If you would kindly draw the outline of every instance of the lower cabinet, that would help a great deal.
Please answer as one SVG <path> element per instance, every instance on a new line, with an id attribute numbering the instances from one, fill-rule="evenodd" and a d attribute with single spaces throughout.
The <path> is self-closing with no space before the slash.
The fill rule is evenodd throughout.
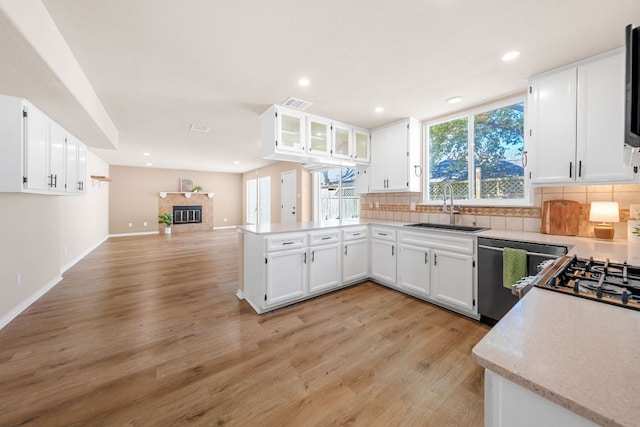
<path id="1" fill-rule="evenodd" d="M 361 239 L 359 240 L 347 241 L 342 244 L 342 260 L 343 270 L 342 279 L 344 283 L 350 283 L 363 280 L 368 277 L 368 243 L 366 239 Z"/>
<path id="2" fill-rule="evenodd" d="M 455 253 L 441 250 L 433 250 L 433 265 L 431 273 L 432 285 L 432 291 L 431 296 L 437 301 L 444 303 L 452 308 L 454 307 L 469 312 L 477 311 L 475 305 L 475 295 L 473 283 L 474 274 L 473 259 L 471 255 Z"/>
<path id="3" fill-rule="evenodd" d="M 396 287 L 396 231 L 392 229 L 384 227 L 372 227 L 371 234 L 371 279 L 387 285 Z"/>
<path id="4" fill-rule="evenodd" d="M 426 247 L 400 243 L 399 247 L 398 266 L 398 288 L 405 290 L 424 296 L 430 296 L 430 290 L 431 250 Z"/>
<path id="5" fill-rule="evenodd" d="M 309 265 L 309 293 L 312 294 L 337 287 L 340 283 L 340 248 L 338 243 L 328 245 L 324 245 L 310 248 Z"/>

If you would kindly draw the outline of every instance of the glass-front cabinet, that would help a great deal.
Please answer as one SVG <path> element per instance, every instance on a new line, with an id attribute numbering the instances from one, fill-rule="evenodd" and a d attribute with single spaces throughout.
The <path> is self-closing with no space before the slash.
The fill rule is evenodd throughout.
<path id="1" fill-rule="evenodd" d="M 278 140 L 279 148 L 280 150 L 303 151 L 305 150 L 305 116 L 303 113 L 295 111 L 281 109 L 277 115 L 277 120 L 278 124 L 277 128 L 279 131 Z"/>
<path id="2" fill-rule="evenodd" d="M 331 154 L 331 121 L 321 117 L 308 115 L 307 118 L 307 126 L 308 138 L 307 151 L 313 155 L 330 156 Z"/>
<path id="3" fill-rule="evenodd" d="M 332 132 L 333 134 L 333 157 L 345 159 L 351 159 L 352 134 L 352 127 L 348 126 L 348 125 L 336 122 L 333 122 L 332 126 L 333 128 Z"/>
<path id="4" fill-rule="evenodd" d="M 353 157 L 354 161 L 361 162 L 369 162 L 370 158 L 370 135 L 369 130 L 366 129 L 354 128 L 354 144 Z"/>

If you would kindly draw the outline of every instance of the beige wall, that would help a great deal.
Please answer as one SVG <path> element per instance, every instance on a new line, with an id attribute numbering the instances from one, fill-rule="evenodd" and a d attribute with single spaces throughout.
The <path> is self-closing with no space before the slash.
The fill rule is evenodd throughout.
<path id="1" fill-rule="evenodd" d="M 195 185 L 201 185 L 204 192 L 214 192 L 214 228 L 238 225 L 242 224 L 242 175 L 236 174 L 150 168 L 117 166 L 113 165 L 110 168 L 110 177 L 113 181 L 109 183 L 109 234 L 115 234 L 157 231 L 158 200 L 160 192 L 179 192 L 179 179 L 192 179 Z M 148 226 L 142 225 L 146 221 Z M 127 226 L 132 222 L 132 227 Z"/>
<path id="2" fill-rule="evenodd" d="M 271 188 L 271 223 L 279 223 L 281 219 L 281 173 L 292 170 L 296 170 L 297 206 L 296 216 L 298 221 L 308 221 L 312 219 L 312 201 L 311 174 L 303 168 L 301 164 L 290 162 L 278 162 L 271 165 L 244 174 L 242 180 L 242 222 L 246 223 L 246 181 L 260 177 L 270 176 Z"/>
<path id="3" fill-rule="evenodd" d="M 5 215 L 0 225 L 0 327 L 14 317 L 46 289 L 59 281 L 61 272 L 107 238 L 108 212 L 106 208 L 108 201 L 108 193 L 91 186 L 89 181 L 87 188 L 87 194 L 82 196 L 64 196 L 0 193 L 0 209 Z M 88 175 L 98 172 L 105 175 L 109 166 L 90 153 L 88 157 Z M 16 285 L 16 274 L 21 274 L 21 285 Z M 64 251 L 65 245 L 67 249 L 66 255 Z"/>

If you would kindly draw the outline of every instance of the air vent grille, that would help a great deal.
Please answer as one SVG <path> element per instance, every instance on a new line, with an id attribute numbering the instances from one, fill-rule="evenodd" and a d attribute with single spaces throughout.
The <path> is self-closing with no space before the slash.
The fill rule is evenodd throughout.
<path id="1" fill-rule="evenodd" d="M 288 107 L 293 108 L 300 110 L 305 110 L 313 104 L 311 102 L 291 97 L 284 101 L 285 102 L 281 105 Z"/>
<path id="2" fill-rule="evenodd" d="M 191 131 L 204 133 L 208 133 L 210 129 L 209 128 L 208 126 L 200 124 L 194 124 L 196 123 L 192 124 L 191 123 L 190 129 Z"/>

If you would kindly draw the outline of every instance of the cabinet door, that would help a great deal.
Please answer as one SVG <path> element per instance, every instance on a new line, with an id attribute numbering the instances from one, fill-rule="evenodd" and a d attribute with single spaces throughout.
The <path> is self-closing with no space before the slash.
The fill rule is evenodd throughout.
<path id="1" fill-rule="evenodd" d="M 339 244 L 333 244 L 310 248 L 309 277 L 309 292 L 314 293 L 330 289 L 336 287 L 340 284 L 340 251 Z"/>
<path id="2" fill-rule="evenodd" d="M 270 253 L 267 254 L 266 277 L 266 291 L 267 289 L 266 302 L 267 306 L 283 303 L 304 296 L 306 287 L 306 267 L 307 255 L 306 248 Z"/>
<path id="3" fill-rule="evenodd" d="M 78 176 L 78 184 L 79 192 L 86 193 L 87 173 L 87 147 L 83 144 L 79 142 L 78 145 Z"/>
<path id="4" fill-rule="evenodd" d="M 405 122 L 401 122 L 387 128 L 387 144 L 388 148 L 387 155 L 387 190 L 394 191 L 407 191 L 409 183 L 408 166 L 408 124 Z"/>
<path id="5" fill-rule="evenodd" d="M 354 129 L 354 154 L 354 160 L 358 162 L 364 162 L 368 163 L 370 159 L 369 154 L 370 138 L 369 131 L 365 129 Z"/>
<path id="6" fill-rule="evenodd" d="M 458 308 L 467 312 L 476 312 L 474 297 L 473 262 L 472 256 L 460 254 L 439 250 L 433 250 L 432 283 L 432 297 L 448 306 Z"/>
<path id="7" fill-rule="evenodd" d="M 430 250 L 424 247 L 405 244 L 399 245 L 398 266 L 398 287 L 426 297 L 430 295 Z"/>
<path id="8" fill-rule="evenodd" d="M 50 179 L 50 190 L 56 192 L 65 192 L 65 153 L 67 133 L 63 128 L 54 122 L 50 122 L 50 127 L 49 169 Z"/>
<path id="9" fill-rule="evenodd" d="M 79 192 L 78 173 L 78 150 L 79 146 L 78 142 L 75 138 L 68 136 L 66 143 L 66 156 L 65 191 L 68 193 L 75 193 Z"/>
<path id="10" fill-rule="evenodd" d="M 47 116 L 31 105 L 27 104 L 25 107 L 27 115 L 25 119 L 25 139 L 24 143 L 25 151 L 25 171 L 27 180 L 26 185 L 26 189 L 41 190 L 49 190 L 49 169 L 48 160 L 50 121 Z"/>
<path id="11" fill-rule="evenodd" d="M 575 180 L 576 172 L 575 156 L 576 136 L 576 69 L 573 68 L 536 79 L 531 84 L 528 104 L 530 132 L 530 144 L 532 167 L 532 182 L 539 183 L 560 183 Z"/>
<path id="12" fill-rule="evenodd" d="M 622 181 L 632 179 L 632 169 L 624 164 L 623 157 L 625 98 L 625 56 L 621 53 L 578 67 L 577 157 L 578 163 L 577 179 L 587 181 Z"/>
<path id="13" fill-rule="evenodd" d="M 333 145 L 333 157 L 351 160 L 352 133 L 352 129 L 349 126 L 339 123 L 334 122 L 332 125 Z"/>
<path id="14" fill-rule="evenodd" d="M 357 165 L 355 169 L 356 176 L 355 177 L 355 190 L 357 194 L 365 194 L 369 192 L 369 167 L 364 165 Z"/>
<path id="15" fill-rule="evenodd" d="M 371 244 L 371 277 L 375 280 L 385 284 L 392 285 L 396 285 L 396 247 L 394 242 L 372 239 Z"/>
<path id="16" fill-rule="evenodd" d="M 382 191 L 386 190 L 387 178 L 387 128 L 382 128 L 371 131 L 371 155 L 369 181 L 369 186 L 371 191 Z"/>
<path id="17" fill-rule="evenodd" d="M 329 156 L 331 153 L 331 121 L 320 117 L 312 116 L 308 116 L 307 125 L 307 132 L 308 138 L 307 147 L 307 151 L 314 155 Z"/>
<path id="18" fill-rule="evenodd" d="M 303 152 L 305 149 L 305 115 L 300 112 L 291 110 L 279 109 L 277 112 L 277 125 L 278 133 L 277 144 L 278 150 L 285 151 Z"/>
<path id="19" fill-rule="evenodd" d="M 358 280 L 364 280 L 368 275 L 367 267 L 368 265 L 368 261 L 367 240 L 362 240 L 347 241 L 343 245 L 342 256 L 343 273 L 342 278 L 344 283 L 354 282 Z"/>

